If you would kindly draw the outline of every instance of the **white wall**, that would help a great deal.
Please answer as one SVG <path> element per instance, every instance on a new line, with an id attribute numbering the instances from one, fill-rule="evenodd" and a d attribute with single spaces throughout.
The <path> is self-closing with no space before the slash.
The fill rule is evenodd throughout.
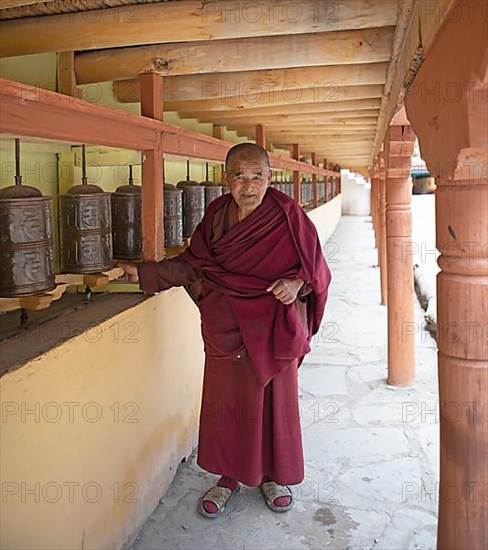
<path id="1" fill-rule="evenodd" d="M 341 177 L 342 205 L 342 213 L 346 215 L 370 215 L 370 182 L 360 175 L 348 170 L 341 170 Z"/>

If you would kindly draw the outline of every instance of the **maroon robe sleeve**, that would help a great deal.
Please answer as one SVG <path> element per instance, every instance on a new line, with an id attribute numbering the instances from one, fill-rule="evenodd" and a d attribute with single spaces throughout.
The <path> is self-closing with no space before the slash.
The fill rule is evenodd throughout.
<path id="1" fill-rule="evenodd" d="M 200 270 L 191 266 L 190 264 L 177 258 L 163 260 L 160 262 L 146 262 L 138 266 L 139 283 L 142 290 L 147 293 L 153 293 L 165 290 L 175 286 L 181 286 L 188 285 L 200 279 L 201 275 Z"/>

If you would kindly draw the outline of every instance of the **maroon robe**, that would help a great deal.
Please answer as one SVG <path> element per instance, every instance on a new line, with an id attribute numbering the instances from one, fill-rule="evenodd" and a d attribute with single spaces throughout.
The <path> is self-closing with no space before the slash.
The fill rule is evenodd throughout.
<path id="1" fill-rule="evenodd" d="M 325 306 L 330 274 L 321 250 L 315 227 L 297 203 L 279 191 L 269 188 L 260 206 L 240 223 L 237 218 L 237 205 L 229 193 L 212 202 L 192 237 L 190 247 L 177 258 L 156 263 L 145 263 L 138 269 L 142 288 L 148 292 L 155 292 L 183 284 L 201 311 L 203 337 L 206 354 L 197 464 L 208 471 L 230 477 L 251 486 L 259 485 L 265 475 L 280 484 L 297 484 L 303 479 L 303 459 L 298 401 L 297 367 L 308 351 L 310 338 L 318 330 Z M 286 306 L 265 289 L 278 278 L 301 278 L 307 283 L 293 304 Z"/>

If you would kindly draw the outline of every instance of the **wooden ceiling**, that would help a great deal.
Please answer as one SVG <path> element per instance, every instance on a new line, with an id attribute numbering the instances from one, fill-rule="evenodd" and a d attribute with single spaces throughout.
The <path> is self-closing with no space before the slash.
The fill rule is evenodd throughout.
<path id="1" fill-rule="evenodd" d="M 0 56 L 7 57 L 47 52 L 74 51 L 76 81 L 78 85 L 114 80 L 114 94 L 120 102 L 138 102 L 140 95 L 138 76 L 141 72 L 154 71 L 164 74 L 164 110 L 178 112 L 181 117 L 222 125 L 252 140 L 257 123 L 265 125 L 268 142 L 277 147 L 289 147 L 294 143 L 300 144 L 302 154 L 316 153 L 316 157 L 363 171 L 370 166 L 392 116 L 400 103 L 408 81 L 421 60 L 424 43 L 439 24 L 438 17 L 421 18 L 418 8 L 424 0 L 269 0 L 261 2 L 226 0 L 212 2 L 188 0 L 159 1 L 123 0 L 54 0 L 43 2 L 32 0 L 5 0 L 0 3 Z M 436 6 L 441 9 L 450 2 L 441 0 Z"/>

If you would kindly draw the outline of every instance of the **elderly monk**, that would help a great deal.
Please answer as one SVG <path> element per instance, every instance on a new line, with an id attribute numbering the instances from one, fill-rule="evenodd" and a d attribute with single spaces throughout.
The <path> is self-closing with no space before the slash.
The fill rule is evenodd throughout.
<path id="1" fill-rule="evenodd" d="M 197 463 L 203 469 L 221 476 L 216 485 L 203 495 L 199 504 L 200 513 L 209 518 L 218 517 L 242 483 L 249 486 L 259 486 L 266 503 L 274 512 L 288 511 L 293 505 L 293 498 L 289 485 L 299 484 L 305 477 L 298 400 L 297 370 L 305 354 L 310 351 L 309 340 L 318 331 L 324 310 L 330 276 L 314 226 L 297 202 L 270 186 L 271 172 L 266 150 L 254 144 L 239 144 L 229 150 L 226 160 L 224 178 L 231 191 L 212 202 L 192 237 L 190 246 L 179 257 L 155 263 L 123 264 L 128 280 L 139 280 L 141 288 L 149 294 L 183 285 L 201 311 L 205 361 Z"/>

